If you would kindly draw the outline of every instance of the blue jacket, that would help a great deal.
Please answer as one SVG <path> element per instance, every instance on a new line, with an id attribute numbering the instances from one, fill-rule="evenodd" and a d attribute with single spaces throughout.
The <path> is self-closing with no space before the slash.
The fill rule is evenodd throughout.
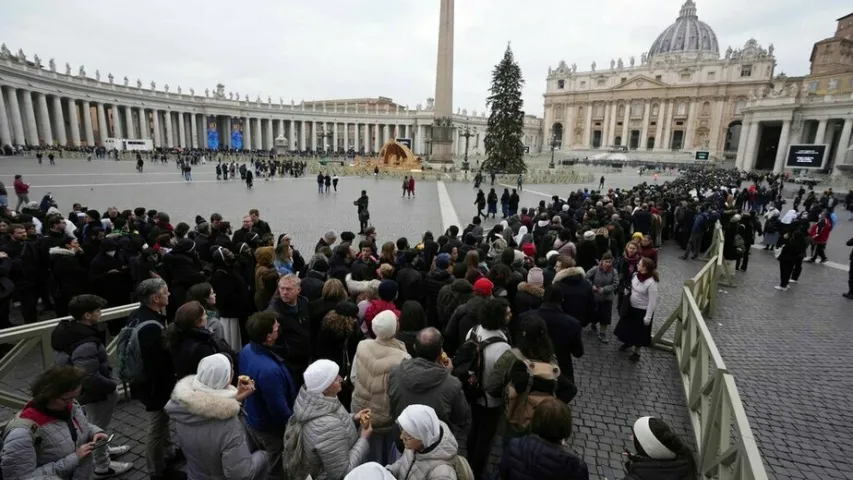
<path id="1" fill-rule="evenodd" d="M 503 480 L 588 480 L 589 476 L 587 466 L 584 461 L 565 447 L 550 443 L 533 434 L 511 439 L 503 453 L 499 468 L 499 478 Z"/>
<path id="2" fill-rule="evenodd" d="M 240 351 L 238 363 L 241 375 L 247 375 L 255 381 L 256 391 L 245 400 L 244 407 L 247 424 L 257 430 L 267 432 L 282 432 L 292 414 L 292 410 L 298 391 L 283 360 L 268 348 L 255 342 L 250 342 Z"/>
<path id="3" fill-rule="evenodd" d="M 695 235 L 700 233 L 704 233 L 705 229 L 705 224 L 708 219 L 706 212 L 698 213 L 694 219 L 691 234 Z"/>

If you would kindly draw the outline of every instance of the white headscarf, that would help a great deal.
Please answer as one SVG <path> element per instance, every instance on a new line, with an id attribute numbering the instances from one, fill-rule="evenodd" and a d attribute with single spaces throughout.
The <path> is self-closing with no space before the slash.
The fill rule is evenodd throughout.
<path id="1" fill-rule="evenodd" d="M 344 477 L 344 480 L 394 480 L 394 476 L 386 469 L 381 465 L 375 462 L 368 462 L 357 467 Z"/>
<path id="2" fill-rule="evenodd" d="M 431 446 L 440 438 L 440 423 L 433 408 L 423 405 L 415 404 L 407 407 L 403 410 L 398 419 L 401 428 L 410 435 L 424 444 L 424 446 Z"/>
<path id="3" fill-rule="evenodd" d="M 792 209 L 791 208 L 784 216 L 780 221 L 784 224 L 789 224 L 796 218 L 797 214 L 796 210 Z"/>
<path id="4" fill-rule="evenodd" d="M 203 358 L 199 363 L 196 375 L 193 377 L 192 384 L 193 390 L 204 392 L 213 395 L 226 398 L 234 398 L 237 393 L 236 388 L 231 385 L 232 375 L 232 368 L 230 360 L 224 354 L 215 354 Z"/>
<path id="5" fill-rule="evenodd" d="M 526 226 L 522 225 L 519 229 L 518 236 L 517 234 L 514 238 L 516 245 L 520 245 L 523 238 L 528 232 L 528 228 Z"/>

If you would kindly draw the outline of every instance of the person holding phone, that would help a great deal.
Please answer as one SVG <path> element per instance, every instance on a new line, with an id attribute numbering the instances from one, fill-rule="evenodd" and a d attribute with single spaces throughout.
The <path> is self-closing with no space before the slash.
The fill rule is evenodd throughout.
<path id="1" fill-rule="evenodd" d="M 100 428 L 90 423 L 76 399 L 81 393 L 83 380 L 86 374 L 78 368 L 70 365 L 55 365 L 41 373 L 32 384 L 32 398 L 24 409 L 17 413 L 7 427 L 0 456 L 0 468 L 3 480 L 20 480 L 41 477 L 57 477 L 76 480 L 93 479 L 94 465 L 92 455 L 97 446 L 109 438 Z"/>

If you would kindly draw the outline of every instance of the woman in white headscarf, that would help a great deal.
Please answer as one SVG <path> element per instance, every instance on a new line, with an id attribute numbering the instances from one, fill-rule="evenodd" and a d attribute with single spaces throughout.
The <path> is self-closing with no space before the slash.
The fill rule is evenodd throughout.
<path id="1" fill-rule="evenodd" d="M 523 225 L 519 228 L 519 232 L 514 238 L 517 247 L 521 248 L 521 243 L 524 236 L 528 233 L 528 227 Z"/>
<path id="2" fill-rule="evenodd" d="M 402 411 L 397 421 L 401 429 L 401 439 L 405 447 L 403 455 L 393 464 L 386 467 L 397 479 L 418 480 L 457 480 L 456 468 L 457 462 L 470 469 L 463 457 L 457 457 L 458 443 L 446 424 L 438 419 L 434 410 L 428 406 L 415 404 L 407 407 Z"/>
<path id="3" fill-rule="evenodd" d="M 292 415 L 288 422 L 284 437 L 284 448 L 285 470 L 290 478 L 301 479 L 311 475 L 314 480 L 341 480 L 352 470 L 364 461 L 368 452 L 368 441 L 373 431 L 370 421 L 365 421 L 360 432 L 358 427 L 365 416 L 369 416 L 369 410 L 363 410 L 353 415 L 347 412 L 336 396 L 341 389 L 342 379 L 339 374 L 339 366 L 331 360 L 324 359 L 313 362 L 304 372 L 304 383 L 295 402 Z"/>
<path id="4" fill-rule="evenodd" d="M 781 222 L 786 225 L 790 225 L 793 220 L 797 218 L 797 214 L 796 210 L 792 209 L 791 209 L 782 217 Z"/>
<path id="5" fill-rule="evenodd" d="M 352 470 L 343 480 L 396 480 L 387 469 L 378 463 L 374 462 L 368 462 Z"/>
<path id="6" fill-rule="evenodd" d="M 782 226 L 782 222 L 780 220 L 780 211 L 772 207 L 771 210 L 766 213 L 765 216 L 766 220 L 764 226 L 763 242 L 765 246 L 764 250 L 770 250 L 775 248 L 779 243 Z"/>
<path id="7" fill-rule="evenodd" d="M 242 401 L 254 392 L 254 382 L 250 379 L 241 379 L 238 389 L 231 385 L 233 372 L 229 358 L 222 354 L 214 354 L 200 360 L 196 375 L 189 375 L 177 382 L 165 410 L 176 423 L 177 440 L 186 458 L 187 479 L 233 479 L 250 480 L 266 478 L 266 453 L 262 450 L 251 452 L 245 437 L 243 425 L 238 417 Z"/>

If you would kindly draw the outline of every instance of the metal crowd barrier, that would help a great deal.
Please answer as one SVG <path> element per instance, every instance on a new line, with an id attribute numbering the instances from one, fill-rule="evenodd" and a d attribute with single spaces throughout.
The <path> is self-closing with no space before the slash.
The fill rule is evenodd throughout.
<path id="1" fill-rule="evenodd" d="M 707 251 L 708 261 L 692 279 L 687 280 L 682 288 L 680 304 L 653 337 L 652 346 L 675 354 L 687 401 L 688 408 L 698 449 L 698 467 L 702 478 L 725 480 L 764 480 L 768 478 L 761 455 L 756 443 L 733 376 L 728 370 L 703 317 L 716 315 L 718 282 L 723 266 L 723 229 L 717 221 L 711 247 Z M 662 338 L 674 327 L 673 340 Z"/>
<path id="2" fill-rule="evenodd" d="M 0 343 L 15 343 L 14 347 L 0 360 L 0 381 L 26 358 L 30 351 L 39 346 L 41 353 L 43 369 L 47 369 L 54 364 L 54 352 L 51 346 L 51 333 L 61 320 L 71 319 L 71 317 L 63 317 L 0 330 Z M 0 385 L 0 405 L 15 409 L 22 409 L 29 399 Z M 100 321 L 102 323 L 117 319 L 126 317 L 140 306 L 137 302 L 132 304 L 103 309 Z M 107 345 L 107 350 L 111 363 L 115 363 L 115 338 Z"/>

